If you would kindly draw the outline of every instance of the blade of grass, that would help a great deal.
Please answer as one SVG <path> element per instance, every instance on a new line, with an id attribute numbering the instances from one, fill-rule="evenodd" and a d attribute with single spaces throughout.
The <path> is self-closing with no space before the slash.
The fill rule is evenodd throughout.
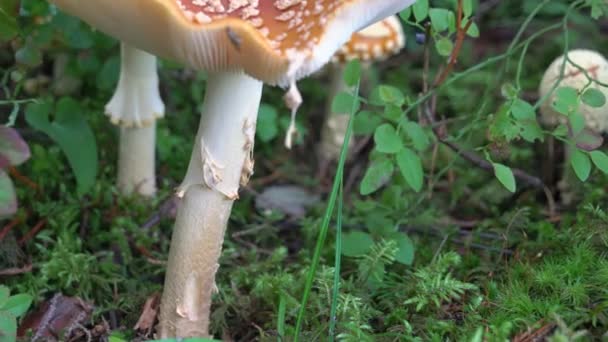
<path id="1" fill-rule="evenodd" d="M 336 225 L 336 240 L 335 253 L 334 276 L 332 295 L 332 301 L 330 315 L 329 340 L 333 342 L 335 339 L 335 327 L 337 323 L 337 314 L 336 316 L 340 284 L 341 254 L 342 243 L 341 239 L 342 229 L 343 197 L 344 196 L 343 189 L 343 179 L 340 183 L 338 202 Z"/>
<path id="2" fill-rule="evenodd" d="M 320 259 L 322 249 L 325 241 L 336 200 L 338 194 L 339 186 L 342 180 L 345 162 L 348 150 L 348 142 L 352 134 L 354 120 L 353 119 L 356 109 L 359 90 L 359 85 L 360 81 L 358 80 L 354 88 L 354 92 L 353 103 L 351 109 L 348 127 L 344 138 L 337 169 L 333 182 L 332 188 L 322 223 L 320 231 L 318 235 L 313 257 L 306 281 L 302 298 L 301 300 L 294 333 L 294 342 L 298 341 L 299 336 L 306 310 L 306 306 L 312 287 L 312 285 Z"/>
<path id="3" fill-rule="evenodd" d="M 279 300 L 279 304 L 277 322 L 277 330 L 279 337 L 280 341 L 284 340 L 285 336 L 285 324 L 286 310 L 286 306 L 285 293 L 281 292 Z"/>

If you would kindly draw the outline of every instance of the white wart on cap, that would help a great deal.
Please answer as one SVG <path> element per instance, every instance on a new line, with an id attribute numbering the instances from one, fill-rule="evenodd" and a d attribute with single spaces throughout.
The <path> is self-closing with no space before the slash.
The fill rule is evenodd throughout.
<path id="1" fill-rule="evenodd" d="M 411 5 L 415 0 L 245 0 L 86 0 L 52 0 L 62 9 L 83 19 L 102 31 L 130 44 L 163 57 L 176 60 L 191 67 L 211 71 L 240 70 L 269 84 L 287 86 L 295 80 L 307 76 L 328 62 L 335 51 L 349 39 L 352 33 L 361 29 L 371 22 L 376 22 Z"/>

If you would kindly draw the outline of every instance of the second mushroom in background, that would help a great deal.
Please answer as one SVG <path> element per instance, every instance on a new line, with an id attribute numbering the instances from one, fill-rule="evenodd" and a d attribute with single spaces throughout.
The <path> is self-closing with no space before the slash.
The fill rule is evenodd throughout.
<path id="1" fill-rule="evenodd" d="M 372 63 L 384 60 L 400 51 L 405 45 L 405 37 L 399 17 L 392 16 L 373 24 L 353 34 L 350 39 L 332 58 L 332 62 L 328 67 L 330 71 L 330 91 L 328 95 L 324 121 L 321 133 L 321 140 L 317 148 L 320 168 L 320 173 L 324 174 L 328 166 L 339 158 L 341 149 L 347 129 L 350 116 L 349 113 L 333 113 L 332 108 L 332 101 L 336 95 L 349 90 L 344 81 L 344 70 L 347 63 L 358 58 L 363 64 L 362 72 L 368 73 Z M 352 143 L 352 139 L 348 143 L 350 149 Z M 363 79 L 367 78 L 363 75 Z"/>
<path id="2" fill-rule="evenodd" d="M 123 43 L 121 43 L 121 64 L 120 77 L 114 95 L 106 106 L 105 111 L 112 123 L 119 126 L 120 132 L 118 163 L 117 187 L 122 194 L 129 194 L 135 193 L 145 196 L 152 196 L 156 193 L 155 166 L 156 127 L 156 120 L 164 116 L 165 107 L 158 90 L 157 57 Z"/>
<path id="3" fill-rule="evenodd" d="M 539 89 L 539 94 L 541 98 L 548 96 L 540 107 L 542 124 L 555 127 L 559 124 L 569 125 L 570 134 L 574 140 L 584 145 L 578 146 L 585 149 L 589 139 L 593 140 L 593 148 L 597 148 L 601 143 L 602 139 L 600 135 L 608 131 L 608 104 L 605 104 L 597 109 L 582 102 L 574 111 L 581 114 L 585 125 L 581 132 L 572 133 L 572 126 L 570 122 L 571 115 L 561 114 L 555 107 L 557 92 L 549 94 L 557 82 L 558 87 L 569 87 L 575 89 L 579 94 L 590 88 L 595 88 L 608 97 L 608 88 L 600 85 L 597 81 L 604 83 L 608 82 L 608 61 L 598 52 L 580 49 L 568 52 L 568 61 L 561 55 L 547 69 L 542 79 Z M 573 181 L 570 171 L 571 155 L 573 146 L 564 146 L 565 155 L 562 175 L 558 185 L 561 193 L 562 204 L 570 204 L 574 198 L 570 182 Z M 563 78 L 559 80 L 563 65 Z M 586 142 L 580 140 L 587 140 Z"/>

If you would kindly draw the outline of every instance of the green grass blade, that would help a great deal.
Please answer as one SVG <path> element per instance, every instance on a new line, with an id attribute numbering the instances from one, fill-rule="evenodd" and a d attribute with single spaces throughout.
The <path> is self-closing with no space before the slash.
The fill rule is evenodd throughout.
<path id="1" fill-rule="evenodd" d="M 300 304 L 294 335 L 294 342 L 298 341 L 299 336 L 306 310 L 306 306 L 312 287 L 312 285 L 320 259 L 322 248 L 324 244 L 338 193 L 339 188 L 342 180 L 345 162 L 348 151 L 348 142 L 351 137 L 353 128 L 354 116 L 357 104 L 357 100 L 353 100 L 353 105 L 351 109 L 349 122 L 342 147 L 335 177 L 333 182 L 332 189 L 317 240 L 309 272 L 308 273 L 302 298 Z M 354 89 L 355 99 L 358 95 L 359 91 L 359 80 Z"/>
<path id="2" fill-rule="evenodd" d="M 279 340 L 284 340 L 285 336 L 285 325 L 286 309 L 286 305 L 285 294 L 281 293 L 279 300 L 279 304 L 277 322 L 277 331 L 279 336 Z"/>
<path id="3" fill-rule="evenodd" d="M 343 180 L 341 180 L 339 190 L 337 214 L 336 227 L 335 263 L 334 266 L 334 278 L 332 294 L 332 301 L 330 315 L 329 340 L 333 342 L 335 339 L 335 329 L 337 322 L 337 308 L 340 284 L 341 256 L 342 240 L 341 242 L 342 226 L 343 202 Z"/>

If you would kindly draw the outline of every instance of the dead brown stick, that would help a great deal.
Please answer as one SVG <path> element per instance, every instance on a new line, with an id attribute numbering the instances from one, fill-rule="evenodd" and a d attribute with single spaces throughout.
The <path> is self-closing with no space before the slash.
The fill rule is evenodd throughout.
<path id="1" fill-rule="evenodd" d="M 20 239 L 18 243 L 21 245 L 33 238 L 42 228 L 46 225 L 47 221 L 46 219 L 42 219 L 27 233 Z"/>
<path id="2" fill-rule="evenodd" d="M 17 275 L 25 273 L 31 272 L 34 266 L 30 263 L 22 267 L 16 268 L 9 268 L 1 270 L 0 271 L 0 276 L 8 276 Z"/>

